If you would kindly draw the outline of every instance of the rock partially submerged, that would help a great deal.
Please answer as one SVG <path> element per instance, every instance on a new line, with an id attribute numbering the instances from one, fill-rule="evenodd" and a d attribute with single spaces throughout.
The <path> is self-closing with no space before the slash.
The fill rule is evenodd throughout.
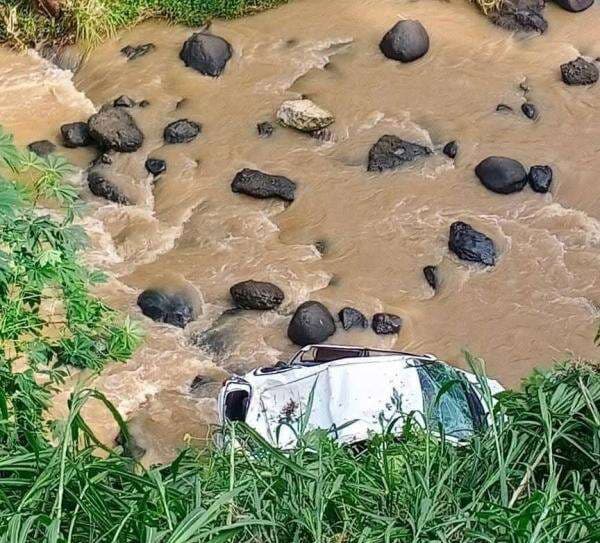
<path id="1" fill-rule="evenodd" d="M 153 43 L 147 43 L 140 45 L 135 46 L 127 45 L 121 49 L 121 53 L 130 61 L 145 55 L 157 49 Z"/>
<path id="2" fill-rule="evenodd" d="M 136 106 L 136 101 L 131 98 L 130 97 L 125 95 L 122 95 L 113 101 L 113 106 L 116 107 L 121 107 L 132 108 Z"/>
<path id="3" fill-rule="evenodd" d="M 200 134 L 202 127 L 199 123 L 186 119 L 180 119 L 169 124 L 165 127 L 163 135 L 165 142 L 171 144 L 187 143 L 192 141 Z"/>
<path id="4" fill-rule="evenodd" d="M 145 167 L 147 171 L 151 174 L 156 177 L 163 173 L 167 170 L 167 164 L 165 160 L 161 159 L 152 158 L 148 158 L 145 162 Z"/>
<path id="5" fill-rule="evenodd" d="M 70 148 L 85 147 L 91 145 L 93 141 L 90 135 L 88 124 L 84 122 L 75 122 L 62 125 L 60 128 L 64 146 Z"/>
<path id="6" fill-rule="evenodd" d="M 233 285 L 230 289 L 231 296 L 236 306 L 243 309 L 254 310 L 269 310 L 277 307 L 284 301 L 284 293 L 279 287 L 272 283 L 248 280 Z"/>
<path id="7" fill-rule="evenodd" d="M 403 140 L 397 136 L 391 135 L 384 135 L 372 146 L 369 152 L 368 163 L 368 171 L 381 171 L 397 169 L 405 164 L 414 160 L 431 154 L 431 150 L 424 146 Z"/>
<path id="8" fill-rule="evenodd" d="M 321 343 L 336 332 L 336 326 L 333 317 L 325 306 L 319 302 L 315 301 L 307 301 L 299 306 L 293 316 L 288 327 L 288 336 L 291 341 L 298 345 L 303 346 L 310 344 Z"/>
<path id="9" fill-rule="evenodd" d="M 334 117 L 331 113 L 315 104 L 311 100 L 305 99 L 289 100 L 282 103 L 277 112 L 277 119 L 284 125 L 301 131 L 310 133 L 324 128 L 330 125 L 334 122 Z"/>
<path id="10" fill-rule="evenodd" d="M 397 315 L 389 313 L 377 313 L 373 316 L 371 325 L 374 332 L 379 335 L 385 335 L 396 334 L 400 332 L 402 325 L 402 319 Z"/>
<path id="11" fill-rule="evenodd" d="M 259 136 L 259 137 L 266 138 L 270 137 L 273 133 L 274 131 L 274 127 L 272 123 L 268 122 L 262 122 L 257 124 L 257 132 Z"/>
<path id="12" fill-rule="evenodd" d="M 124 205 L 129 205 L 132 203 L 126 195 L 114 184 L 109 180 L 105 173 L 97 170 L 91 170 L 88 174 L 88 185 L 92 193 L 96 196 L 104 198 L 110 201 Z"/>
<path id="13" fill-rule="evenodd" d="M 496 251 L 494 243 L 488 236 L 472 228 L 469 224 L 460 221 L 456 221 L 450 226 L 449 245 L 449 249 L 457 255 L 460 259 L 483 264 L 487 266 L 494 266 L 496 258 Z"/>
<path id="14" fill-rule="evenodd" d="M 528 181 L 533 191 L 540 193 L 546 193 L 549 191 L 553 178 L 553 172 L 551 167 L 546 165 L 536 165 L 531 167 L 528 176 Z"/>
<path id="15" fill-rule="evenodd" d="M 351 307 L 345 307 L 338 312 L 338 316 L 344 330 L 348 330 L 354 327 L 367 328 L 368 325 L 368 321 L 366 317 L 363 313 L 356 309 Z"/>
<path id="16" fill-rule="evenodd" d="M 221 37 L 203 32 L 199 32 L 192 35 L 184 44 L 180 52 L 180 59 L 184 62 L 186 66 L 196 70 L 202 74 L 214 77 L 220 76 L 232 55 L 232 49 L 230 44 Z"/>
<path id="17" fill-rule="evenodd" d="M 443 153 L 450 158 L 453 159 L 455 158 L 458 152 L 458 145 L 457 141 L 454 140 L 449 142 L 443 147 Z"/>
<path id="18" fill-rule="evenodd" d="M 231 187 L 233 192 L 245 194 L 253 197 L 262 199 L 269 198 L 278 198 L 290 202 L 294 200 L 295 196 L 296 183 L 287 178 L 288 177 L 267 174 L 260 171 L 246 168 L 237 173 L 232 182 Z"/>
<path id="19" fill-rule="evenodd" d="M 33 142 L 27 145 L 28 150 L 41 157 L 45 157 L 54 152 L 57 148 L 55 144 L 48 140 L 42 140 Z"/>
<path id="20" fill-rule="evenodd" d="M 554 2 L 562 8 L 568 11 L 573 12 L 578 12 L 583 11 L 587 9 L 593 5 L 594 0 L 554 0 Z"/>
<path id="21" fill-rule="evenodd" d="M 437 267 L 430 265 L 423 268 L 423 274 L 427 282 L 433 290 L 436 290 L 438 281 L 437 278 Z"/>
<path id="22" fill-rule="evenodd" d="M 139 295 L 137 302 L 143 314 L 155 321 L 162 322 L 183 328 L 196 317 L 192 303 L 181 294 L 169 294 L 156 290 L 146 290 Z"/>
<path id="23" fill-rule="evenodd" d="M 527 174 L 522 164 L 515 160 L 505 157 L 493 156 L 485 159 L 476 166 L 475 173 L 483 185 L 491 191 L 502 194 L 510 194 L 522 190 L 527 182 Z"/>
<path id="24" fill-rule="evenodd" d="M 586 60 L 582 57 L 578 57 L 577 59 L 561 65 L 560 68 L 563 82 L 569 85 L 590 85 L 595 83 L 598 81 L 600 74 L 598 67 L 593 63 Z"/>
<path id="25" fill-rule="evenodd" d="M 104 107 L 97 113 L 90 117 L 88 124 L 90 135 L 98 144 L 102 148 L 128 153 L 136 151 L 142 146 L 144 139 L 143 134 L 130 114 L 120 107 Z"/>
<path id="26" fill-rule="evenodd" d="M 542 13 L 545 4 L 544 0 L 504 0 L 497 9 L 491 12 L 489 16 L 490 20 L 495 24 L 510 31 L 534 32 L 543 33 L 547 30 L 548 24 Z"/>
<path id="27" fill-rule="evenodd" d="M 379 45 L 381 52 L 388 58 L 406 63 L 411 62 L 420 58 L 428 52 L 430 43 L 427 32 L 421 23 L 415 20 L 403 20 L 395 24 L 383 37 Z"/>

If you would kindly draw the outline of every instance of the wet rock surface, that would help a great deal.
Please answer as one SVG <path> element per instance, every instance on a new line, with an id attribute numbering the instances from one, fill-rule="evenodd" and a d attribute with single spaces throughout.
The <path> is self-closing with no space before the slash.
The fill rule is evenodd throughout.
<path id="1" fill-rule="evenodd" d="M 309 133 L 325 128 L 334 122 L 334 116 L 328 111 L 318 106 L 310 100 L 306 99 L 288 100 L 282 103 L 277 112 L 277 119 L 285 126 Z"/>
<path id="2" fill-rule="evenodd" d="M 496 25 L 510 31 L 533 32 L 544 33 L 548 27 L 548 23 L 542 14 L 545 4 L 544 0 L 505 0 L 498 8 L 490 13 L 489 18 Z"/>
<path id="3" fill-rule="evenodd" d="M 540 193 L 547 193 L 550 189 L 553 178 L 553 172 L 551 167 L 546 165 L 536 165 L 531 167 L 528 176 L 528 181 L 533 191 Z"/>
<path id="4" fill-rule="evenodd" d="M 525 102 L 527 103 L 522 104 L 521 109 L 523 114 L 528 118 L 532 120 L 533 120 L 537 119 L 538 115 L 538 111 L 536 106 L 529 102 Z"/>
<path id="5" fill-rule="evenodd" d="M 155 321 L 162 322 L 183 328 L 196 317 L 192 303 L 181 294 L 170 294 L 156 290 L 146 290 L 139 295 L 137 303 L 143 314 Z"/>
<path id="6" fill-rule="evenodd" d="M 425 278 L 430 287 L 436 291 L 438 282 L 437 273 L 437 267 L 429 265 L 424 267 L 422 271 Z"/>
<path id="7" fill-rule="evenodd" d="M 93 141 L 90 135 L 88 124 L 84 122 L 75 122 L 62 125 L 60 129 L 64 146 L 70 148 L 85 147 L 91 145 Z"/>
<path id="8" fill-rule="evenodd" d="M 449 249 L 457 255 L 460 259 L 483 264 L 487 266 L 494 266 L 496 261 L 496 250 L 493 240 L 484 234 L 476 230 L 468 224 L 461 221 L 456 221 L 450 226 L 449 245 Z"/>
<path id="9" fill-rule="evenodd" d="M 245 194 L 253 197 L 262 199 L 269 198 L 278 198 L 290 202 L 294 200 L 295 196 L 296 183 L 284 176 L 272 175 L 264 173 L 258 170 L 244 169 L 236 174 L 231 184 L 231 188 L 233 192 Z"/>
<path id="10" fill-rule="evenodd" d="M 510 158 L 494 156 L 485 159 L 476 166 L 475 172 L 480 181 L 487 189 L 500 194 L 510 194 L 522 190 L 527 181 L 527 174 L 522 164 L 519 162 Z"/>
<path id="11" fill-rule="evenodd" d="M 27 145 L 28 150 L 32 152 L 41 157 L 45 157 L 54 152 L 58 148 L 55 144 L 48 140 L 42 140 L 33 142 Z"/>
<path id="12" fill-rule="evenodd" d="M 362 328 L 368 328 L 368 320 L 364 314 L 358 310 L 352 307 L 345 307 L 338 312 L 338 316 L 344 330 L 348 330 L 355 327 Z"/>
<path id="13" fill-rule="evenodd" d="M 88 185 L 91 192 L 96 196 L 101 197 L 113 202 L 125 205 L 129 205 L 132 203 L 129 199 L 116 185 L 111 182 L 106 173 L 96 170 L 91 170 L 88 174 Z"/>
<path id="14" fill-rule="evenodd" d="M 231 296 L 236 306 L 242 309 L 255 310 L 269 310 L 277 307 L 284 301 L 284 293 L 279 287 L 272 283 L 248 280 L 233 285 L 230 289 Z"/>
<path id="15" fill-rule="evenodd" d="M 186 119 L 180 119 L 169 124 L 165 127 L 163 135 L 165 142 L 171 144 L 187 143 L 192 141 L 201 133 L 202 127 L 199 123 Z"/>
<path id="16" fill-rule="evenodd" d="M 396 334 L 400 332 L 402 325 L 402 319 L 397 315 L 389 313 L 377 313 L 373 316 L 371 325 L 374 332 L 379 335 L 385 335 Z"/>
<path id="17" fill-rule="evenodd" d="M 307 301 L 300 305 L 296 310 L 288 327 L 287 333 L 290 340 L 296 344 L 302 346 L 315 343 L 321 343 L 336 332 L 336 328 L 335 321 L 327 308 L 319 302 L 313 301 Z"/>
<path id="18" fill-rule="evenodd" d="M 413 20 L 404 20 L 398 22 L 385 34 L 380 43 L 379 47 L 383 54 L 388 58 L 403 62 L 411 62 L 420 58 L 428 52 L 430 43 L 428 34 L 425 28 L 419 21 Z"/>
<path id="19" fill-rule="evenodd" d="M 578 12 L 586 10 L 594 4 L 594 0 L 554 0 L 554 2 L 562 8 L 568 11 L 574 12 Z"/>
<path id="20" fill-rule="evenodd" d="M 144 139 L 143 135 L 132 116 L 122 108 L 118 107 L 105 107 L 95 114 L 91 116 L 88 122 L 89 132 L 92 138 L 101 148 L 128 153 L 136 151 L 142 146 Z"/>
<path id="21" fill-rule="evenodd" d="M 151 174 L 156 177 L 163 173 L 167 170 L 167 165 L 166 161 L 162 159 L 152 158 L 148 158 L 145 162 L 145 169 Z"/>
<path id="22" fill-rule="evenodd" d="M 588 61 L 581 56 L 576 59 L 560 66 L 562 81 L 568 85 L 574 86 L 585 85 L 592 85 L 598 81 L 600 74 L 598 67 L 593 63 Z"/>
<path id="23" fill-rule="evenodd" d="M 268 122 L 262 122 L 257 124 L 257 132 L 260 137 L 265 138 L 271 137 L 274 131 L 274 127 L 272 123 Z"/>
<path id="24" fill-rule="evenodd" d="M 448 142 L 443 148 L 443 153 L 450 158 L 453 159 L 455 158 L 458 152 L 458 145 L 457 141 L 452 141 Z"/>
<path id="25" fill-rule="evenodd" d="M 136 46 L 128 45 L 122 48 L 120 52 L 130 61 L 143 56 L 157 49 L 153 43 L 147 43 L 139 45 Z"/>
<path id="26" fill-rule="evenodd" d="M 232 55 L 232 49 L 230 44 L 221 37 L 201 32 L 192 35 L 184 44 L 179 56 L 186 66 L 194 69 L 204 75 L 215 77 L 220 76 Z"/>
<path id="27" fill-rule="evenodd" d="M 403 140 L 397 136 L 391 135 L 384 135 L 370 148 L 368 159 L 367 171 L 378 171 L 393 170 L 417 159 L 431 154 L 431 150 L 424 146 Z"/>

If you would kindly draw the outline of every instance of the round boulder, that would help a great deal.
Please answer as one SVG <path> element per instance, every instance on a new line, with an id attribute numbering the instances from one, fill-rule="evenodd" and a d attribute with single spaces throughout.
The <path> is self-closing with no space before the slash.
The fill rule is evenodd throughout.
<path id="1" fill-rule="evenodd" d="M 186 66 L 190 67 L 198 71 L 202 74 L 214 77 L 220 76 L 232 54 L 232 50 L 231 46 L 227 41 L 220 37 L 205 33 L 200 32 L 192 35 L 184 44 L 179 56 Z"/>
<path id="2" fill-rule="evenodd" d="M 298 345 L 303 346 L 322 342 L 335 333 L 336 327 L 333 317 L 325 306 L 319 302 L 315 301 L 307 301 L 299 306 L 293 316 L 288 327 L 288 336 L 291 341 Z"/>
<path id="3" fill-rule="evenodd" d="M 155 321 L 167 323 L 178 327 L 183 328 L 195 318 L 194 310 L 190 301 L 180 294 L 169 294 L 155 290 L 146 290 L 139 295 L 137 302 L 143 314 Z"/>
<path id="4" fill-rule="evenodd" d="M 132 116 L 121 107 L 104 107 L 97 113 L 91 116 L 88 122 L 90 136 L 103 148 L 128 153 L 136 151 L 142 146 L 144 139 L 143 135 Z"/>
<path id="5" fill-rule="evenodd" d="M 546 193 L 549 191 L 553 178 L 553 172 L 551 167 L 546 165 L 536 165 L 531 167 L 528 176 L 529 183 L 533 191 L 540 193 Z"/>
<path id="6" fill-rule="evenodd" d="M 457 255 L 460 259 L 483 264 L 489 266 L 495 265 L 496 255 L 496 251 L 494 243 L 489 237 L 473 228 L 468 224 L 460 221 L 456 221 L 450 226 L 449 245 L 449 249 Z"/>
<path id="7" fill-rule="evenodd" d="M 166 143 L 172 144 L 187 143 L 192 141 L 200 134 L 202 127 L 201 125 L 193 121 L 186 119 L 180 119 L 169 124 L 165 127 L 163 136 Z"/>
<path id="8" fill-rule="evenodd" d="M 236 306 L 243 309 L 256 310 L 269 310 L 277 307 L 284 301 L 284 292 L 277 286 L 268 282 L 261 282 L 252 280 L 248 280 L 233 285 L 230 289 L 231 296 Z"/>
<path id="9" fill-rule="evenodd" d="M 491 191 L 502 194 L 510 194 L 522 190 L 527 181 L 527 174 L 524 168 L 520 162 L 506 157 L 493 156 L 485 159 L 476 166 L 475 173 L 483 185 Z"/>
<path id="10" fill-rule="evenodd" d="M 389 313 L 376 313 L 372 319 L 372 328 L 375 333 L 379 335 L 384 335 L 397 334 L 401 330 L 402 324 L 402 319 L 397 315 Z"/>
<path id="11" fill-rule="evenodd" d="M 399 22 L 386 33 L 379 45 L 381 52 L 388 58 L 403 62 L 410 62 L 422 57 L 429 51 L 429 37 L 426 30 L 420 22 L 415 20 L 404 20 Z"/>

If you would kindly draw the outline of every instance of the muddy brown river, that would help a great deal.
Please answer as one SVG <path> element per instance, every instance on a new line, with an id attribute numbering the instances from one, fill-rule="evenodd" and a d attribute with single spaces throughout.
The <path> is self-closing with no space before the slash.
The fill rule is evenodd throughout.
<path id="1" fill-rule="evenodd" d="M 464 348 L 486 359 L 488 374 L 513 387 L 535 367 L 546 367 L 569 356 L 595 357 L 594 339 L 600 300 L 600 188 L 598 169 L 600 162 L 600 86 L 568 87 L 560 79 L 559 65 L 580 56 L 600 57 L 600 5 L 576 15 L 549 5 L 545 12 L 551 28 L 542 36 L 518 36 L 493 26 L 467 1 L 297 0 L 282 8 L 236 21 L 214 22 L 210 30 L 231 42 L 235 53 L 220 79 L 207 78 L 184 66 L 177 54 L 192 30 L 159 22 L 144 23 L 95 49 L 74 76 L 29 53 L 21 56 L 0 50 L 0 121 L 22 144 L 45 138 L 60 143 L 59 125 L 85 119 L 100 106 L 124 94 L 151 105 L 130 110 L 146 136 L 141 151 L 116 157 L 114 167 L 136 204 L 122 207 L 82 192 L 90 207 L 83 223 L 92 240 L 87 260 L 110 271 L 111 281 L 98 291 L 112 304 L 136 316 L 146 331 L 146 342 L 128 364 L 112 366 L 95 382 L 130 421 L 150 463 L 170 458 L 185 438 L 202 442 L 216 417 L 215 398 L 222 378 L 288 357 L 295 349 L 285 334 L 292 313 L 303 300 L 321 300 L 334 314 L 348 304 L 370 315 L 381 310 L 401 315 L 405 324 L 397 336 L 377 336 L 370 330 L 337 331 L 328 341 L 434 353 L 453 364 L 464 366 Z M 529 189 L 505 196 L 487 191 L 474 176 L 474 166 L 489 154 L 513 157 L 526 165 L 549 164 L 555 172 L 551 193 L 539 194 Z M 332 141 L 320 141 L 279 125 L 270 139 L 257 137 L 256 123 L 273 120 L 280 102 L 303 95 L 335 114 Z M 143 318 L 135 302 L 141 290 L 154 286 L 185 290 L 195 301 L 198 319 L 183 330 Z M 419 19 L 430 33 L 430 53 L 415 63 L 403 64 L 386 59 L 377 48 L 382 35 L 400 18 Z M 365 171 L 369 147 L 386 133 L 434 148 L 435 155 L 386 174 Z M 495 267 L 484 268 L 462 261 L 448 251 L 448 226 L 456 220 L 466 221 L 495 240 L 499 256 Z M 292 205 L 233 194 L 230 181 L 244 167 L 287 176 L 299 185 Z M 231 306 L 229 286 L 249 278 L 274 282 L 287 296 L 279 311 L 225 313 Z M 166 124 L 184 117 L 203 124 L 202 134 L 192 143 L 164 146 L 162 133 Z M 116 429 L 104 411 L 91 405 L 87 415 L 103 438 L 113 437 Z M 147 156 L 166 159 L 169 168 L 154 185 L 143 167 Z M 154 42 L 157 50 L 130 62 L 119 52 L 123 46 Z M 95 156 L 89 149 L 60 150 L 82 169 Z M 425 265 L 437 265 L 440 284 L 435 294 L 421 274 Z M 527 119 L 519 109 L 527 98 L 541 111 L 538 120 Z M 440 150 L 450 139 L 460 142 L 456 161 L 445 157 Z M 515 112 L 495 112 L 499 102 L 511 106 Z M 193 391 L 189 386 L 197 374 L 204 379 Z M 191 340 L 204 332 L 202 345 Z"/>

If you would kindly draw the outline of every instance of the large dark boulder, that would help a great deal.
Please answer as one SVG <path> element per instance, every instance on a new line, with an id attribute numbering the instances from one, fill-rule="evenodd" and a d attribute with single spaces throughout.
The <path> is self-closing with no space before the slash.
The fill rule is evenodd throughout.
<path id="1" fill-rule="evenodd" d="M 368 171 L 381 171 L 397 169 L 407 163 L 413 161 L 418 158 L 431 154 L 431 150 L 424 146 L 406 141 L 394 135 L 384 135 L 372 146 L 369 152 L 368 163 Z"/>
<path id="2" fill-rule="evenodd" d="M 140 45 L 135 46 L 127 45 L 121 49 L 121 53 L 130 61 L 145 55 L 157 49 L 153 43 L 147 43 Z"/>
<path id="3" fill-rule="evenodd" d="M 527 182 L 527 173 L 523 166 L 520 162 L 506 157 L 493 156 L 485 159 L 476 166 L 475 173 L 483 185 L 491 191 L 502 194 L 510 194 L 522 190 Z"/>
<path id="4" fill-rule="evenodd" d="M 137 302 L 143 314 L 155 321 L 167 323 L 178 327 L 183 328 L 196 317 L 192 303 L 181 294 L 169 294 L 155 290 L 146 290 L 139 295 Z"/>
<path id="5" fill-rule="evenodd" d="M 338 312 L 338 316 L 344 330 L 348 330 L 354 327 L 366 328 L 368 325 L 368 321 L 364 314 L 358 310 L 354 308 L 350 307 L 345 307 Z"/>
<path id="6" fill-rule="evenodd" d="M 496 253 L 494 242 L 484 234 L 472 228 L 469 224 L 460 221 L 456 221 L 450 226 L 449 245 L 449 249 L 457 255 L 460 259 L 483 264 L 489 266 L 495 265 Z"/>
<path id="7" fill-rule="evenodd" d="M 587 9 L 593 5 L 594 0 L 554 0 L 556 4 L 557 4 L 564 9 L 571 12 L 578 12 L 583 11 Z"/>
<path id="8" fill-rule="evenodd" d="M 65 123 L 60 128 L 64 146 L 70 148 L 85 147 L 91 145 L 93 142 L 89 132 L 88 124 L 84 122 Z"/>
<path id="9" fill-rule="evenodd" d="M 166 143 L 172 144 L 187 143 L 193 141 L 200 133 L 203 127 L 198 123 L 185 119 L 180 119 L 169 124 L 165 127 L 163 135 Z"/>
<path id="10" fill-rule="evenodd" d="M 336 332 L 336 326 L 333 317 L 325 306 L 319 302 L 313 301 L 307 301 L 299 306 L 293 316 L 288 327 L 288 336 L 291 341 L 300 346 L 311 344 L 321 343 Z"/>
<path id="11" fill-rule="evenodd" d="M 277 198 L 290 202 L 294 200 L 295 196 L 296 183 L 287 178 L 288 177 L 267 174 L 257 170 L 248 169 L 244 169 L 237 173 L 232 182 L 231 186 L 232 192 L 241 193 L 261 199 L 270 198 Z"/>
<path id="12" fill-rule="evenodd" d="M 233 285 L 230 289 L 231 296 L 236 306 L 243 309 L 256 310 L 269 310 L 277 307 L 284 301 L 284 292 L 277 286 L 268 282 L 261 282 L 252 280 L 248 280 Z"/>
<path id="13" fill-rule="evenodd" d="M 200 32 L 192 35 L 184 44 L 179 56 L 185 65 L 194 69 L 205 75 L 216 77 L 222 73 L 228 61 L 232 55 L 232 50 L 231 46 L 227 41 L 220 37 L 205 33 Z"/>
<path id="14" fill-rule="evenodd" d="M 528 181 L 533 191 L 540 193 L 546 193 L 549 191 L 553 178 L 553 172 L 551 167 L 546 165 L 536 165 L 531 167 L 528 176 Z"/>
<path id="15" fill-rule="evenodd" d="M 379 335 L 397 334 L 401 330 L 402 324 L 402 319 L 397 315 L 389 313 L 377 313 L 373 316 L 371 325 L 374 332 Z"/>
<path id="16" fill-rule="evenodd" d="M 126 195 L 114 184 L 109 180 L 105 173 L 97 170 L 91 170 L 88 174 L 88 185 L 92 193 L 96 196 L 101 197 L 113 202 L 125 205 L 129 205 L 132 203 Z"/>
<path id="17" fill-rule="evenodd" d="M 588 61 L 581 57 L 578 57 L 577 59 L 561 65 L 560 68 L 563 82 L 569 85 L 590 85 L 596 83 L 600 76 L 600 72 L 597 66 L 593 63 Z"/>
<path id="18" fill-rule="evenodd" d="M 133 152 L 137 150 L 142 146 L 144 139 L 143 134 L 130 114 L 120 107 L 104 107 L 97 113 L 91 116 L 88 121 L 88 125 L 91 137 L 98 143 L 101 148 L 114 150 L 118 152 Z"/>
<path id="19" fill-rule="evenodd" d="M 54 152 L 57 148 L 55 144 L 48 140 L 42 140 L 33 142 L 27 145 L 28 150 L 41 157 L 45 157 Z"/>
<path id="20" fill-rule="evenodd" d="M 410 62 L 422 57 L 429 51 L 429 37 L 426 30 L 420 22 L 415 20 L 404 20 L 399 22 L 386 33 L 379 44 L 380 49 L 387 58 L 403 62 Z"/>
<path id="21" fill-rule="evenodd" d="M 544 0 L 504 0 L 497 8 L 489 14 L 489 19 L 495 24 L 509 31 L 534 32 L 543 33 L 547 30 L 548 24 L 542 13 L 545 5 Z"/>

